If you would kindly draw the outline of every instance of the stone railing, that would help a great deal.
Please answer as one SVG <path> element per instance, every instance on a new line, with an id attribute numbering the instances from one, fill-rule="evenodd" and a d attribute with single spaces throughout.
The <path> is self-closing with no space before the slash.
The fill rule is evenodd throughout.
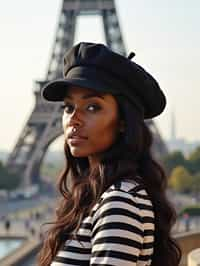
<path id="1" fill-rule="evenodd" d="M 190 231 L 192 232 L 182 233 L 176 234 L 175 237 L 179 244 L 181 248 L 182 252 L 182 259 L 180 265 L 181 266 L 199 266 L 200 264 L 189 264 L 188 260 L 191 255 L 188 255 L 194 250 L 200 248 L 200 231 Z M 192 259 L 194 256 L 193 254 Z"/>
<path id="2" fill-rule="evenodd" d="M 13 252 L 2 259 L 0 259 L 0 265 L 5 266 L 16 266 L 21 265 L 21 261 L 22 262 L 29 256 L 33 253 L 39 248 L 41 244 L 39 240 L 37 239 L 26 239 L 22 245 Z"/>
<path id="3" fill-rule="evenodd" d="M 197 249 L 196 249 L 190 252 L 188 256 L 188 266 L 200 266 L 200 248 L 199 248 Z"/>

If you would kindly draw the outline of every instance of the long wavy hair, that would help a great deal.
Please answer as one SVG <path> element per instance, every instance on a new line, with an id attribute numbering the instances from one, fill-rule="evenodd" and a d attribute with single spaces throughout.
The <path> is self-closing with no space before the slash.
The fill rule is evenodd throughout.
<path id="1" fill-rule="evenodd" d="M 102 153 L 101 159 L 99 165 L 91 172 L 89 168 L 88 158 L 76 158 L 72 156 L 66 142 L 64 147 L 66 163 L 64 168 L 58 179 L 57 186 L 61 194 L 61 198 L 57 207 L 55 220 L 48 229 L 40 252 L 38 255 L 38 266 L 49 266 L 59 250 L 66 240 L 70 239 L 70 233 L 75 233 L 77 232 L 84 217 L 90 214 L 92 208 L 98 200 L 103 192 L 116 180 L 126 178 L 132 179 L 143 184 L 151 199 L 154 208 L 155 216 L 155 234 L 154 251 L 151 265 L 156 266 L 178 266 L 182 255 L 181 250 L 177 242 L 171 235 L 171 230 L 176 221 L 177 217 L 175 209 L 168 200 L 166 194 L 166 190 L 168 186 L 168 179 L 163 168 L 159 162 L 154 159 L 152 153 L 153 135 L 143 119 L 138 114 L 136 109 L 124 96 L 115 96 L 118 104 L 119 113 L 125 124 L 125 131 L 121 133 L 115 142 L 109 149 Z"/>

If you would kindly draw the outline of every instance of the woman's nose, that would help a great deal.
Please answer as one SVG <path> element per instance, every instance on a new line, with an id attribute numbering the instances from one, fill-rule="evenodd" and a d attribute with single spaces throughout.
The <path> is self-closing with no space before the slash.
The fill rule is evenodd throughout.
<path id="1" fill-rule="evenodd" d="M 76 110 L 74 110 L 74 112 L 70 115 L 69 119 L 69 123 L 67 123 L 71 126 L 81 126 L 83 123 L 83 119 L 81 114 L 80 111 Z"/>

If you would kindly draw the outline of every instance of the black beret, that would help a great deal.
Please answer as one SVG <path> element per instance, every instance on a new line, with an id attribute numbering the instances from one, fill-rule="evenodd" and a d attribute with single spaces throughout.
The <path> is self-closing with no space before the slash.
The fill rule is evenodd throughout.
<path id="1" fill-rule="evenodd" d="M 46 84 L 42 90 L 42 97 L 49 101 L 63 101 L 69 86 L 78 86 L 80 87 L 94 89 L 98 91 L 127 96 L 127 97 L 141 113 L 144 119 L 149 119 L 159 115 L 164 109 L 166 105 L 166 98 L 157 81 L 146 71 L 142 67 L 131 60 L 133 53 L 127 58 L 113 51 L 108 47 L 103 44 L 82 42 L 72 47 L 64 56 L 63 69 L 64 78 L 52 81 Z"/>

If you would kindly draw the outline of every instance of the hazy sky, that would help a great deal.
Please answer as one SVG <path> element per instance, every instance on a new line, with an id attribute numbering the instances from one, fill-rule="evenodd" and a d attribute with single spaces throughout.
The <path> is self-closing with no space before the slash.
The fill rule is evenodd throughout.
<path id="1" fill-rule="evenodd" d="M 175 111 L 177 128 L 177 137 L 182 137 L 189 141 L 200 140 L 200 29 L 200 0 L 139 0 L 117 0 L 116 4 L 126 48 L 128 52 L 132 51 L 136 53 L 135 61 L 140 64 L 155 76 L 166 95 L 168 103 L 166 109 L 159 117 L 154 119 L 163 138 L 170 138 L 171 112 Z M 0 100 L 0 121 L 1 125 L 0 136 L 0 150 L 11 150 L 18 138 L 35 104 L 33 92 L 34 80 L 45 78 L 47 68 L 54 39 L 62 0 L 37 0 L 31 1 L 19 0 L 17 1 L 0 1 Z M 101 17 L 80 17 L 78 21 L 75 42 L 86 41 L 105 42 L 104 38 Z"/>

